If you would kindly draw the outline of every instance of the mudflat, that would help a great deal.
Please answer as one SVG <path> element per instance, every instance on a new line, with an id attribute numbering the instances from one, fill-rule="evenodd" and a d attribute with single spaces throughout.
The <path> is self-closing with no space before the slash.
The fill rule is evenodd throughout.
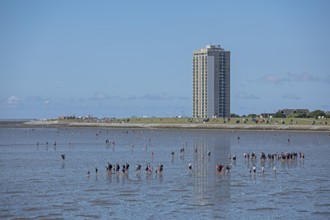
<path id="1" fill-rule="evenodd" d="M 97 127 L 120 128 L 137 128 L 170 129 L 208 129 L 231 130 L 270 130 L 299 131 L 330 131 L 330 125 L 326 124 L 309 124 L 311 125 L 303 124 L 239 124 L 235 124 L 199 123 L 155 123 L 149 122 L 143 123 L 121 122 L 102 122 L 104 121 L 96 122 L 67 122 L 56 120 L 33 120 L 29 121 L 19 122 L 8 124 L 0 122 L 2 128 L 3 125 L 9 126 L 22 127 L 74 127 Z"/>

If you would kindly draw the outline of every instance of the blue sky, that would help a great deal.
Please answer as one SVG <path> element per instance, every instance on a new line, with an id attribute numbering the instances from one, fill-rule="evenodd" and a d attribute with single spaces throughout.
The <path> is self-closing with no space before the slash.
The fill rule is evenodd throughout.
<path id="1" fill-rule="evenodd" d="M 224 48 L 231 51 L 231 113 L 241 114 L 272 112 L 282 108 L 303 108 L 330 111 L 330 1 L 305 1 L 301 0 L 283 1 L 161 1 L 29 1 L 1 0 L 0 8 L 0 118 L 52 118 L 62 115 L 91 115 L 103 117 L 158 116 L 168 117 L 178 115 L 192 116 L 192 54 L 194 50 L 204 47 L 208 44 L 219 44 Z"/>

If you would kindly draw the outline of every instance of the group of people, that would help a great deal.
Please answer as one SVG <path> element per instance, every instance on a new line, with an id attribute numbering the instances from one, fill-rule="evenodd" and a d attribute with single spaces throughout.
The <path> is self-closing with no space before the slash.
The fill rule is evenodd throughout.
<path id="1" fill-rule="evenodd" d="M 253 166 L 250 168 L 249 167 L 249 172 L 252 173 L 254 173 L 254 175 L 257 171 L 257 169 L 255 165 Z M 265 171 L 265 167 L 263 166 L 261 166 L 261 172 L 263 175 Z M 273 169 L 273 171 L 276 175 L 276 165 L 274 165 L 272 171 Z"/>
<path id="2" fill-rule="evenodd" d="M 222 164 L 221 165 L 220 163 L 216 165 L 216 172 L 219 174 L 225 174 L 229 172 L 230 170 L 230 165 L 226 165 L 226 166 Z"/>
<path id="3" fill-rule="evenodd" d="M 127 175 L 130 167 L 129 163 L 126 163 L 121 166 L 117 163 L 115 164 L 108 163 L 106 167 L 107 172 L 109 175 L 114 174 L 118 175 L 120 172 L 124 175 Z M 161 163 L 160 162 L 157 166 L 155 173 L 158 174 L 162 174 L 164 169 L 164 165 Z M 145 170 L 147 174 L 152 174 L 153 170 L 153 168 L 149 162 L 146 166 Z M 141 164 L 137 164 L 135 168 L 135 172 L 138 174 L 140 173 L 142 168 Z M 96 168 L 95 167 L 96 174 L 98 173 L 98 169 Z M 86 174 L 90 174 L 89 170 Z"/>
<path id="4" fill-rule="evenodd" d="M 219 163 L 219 164 L 216 165 L 216 173 L 219 174 L 225 174 L 229 173 L 230 169 L 231 169 L 231 165 L 224 165 Z M 188 167 L 191 173 L 193 171 L 193 167 L 191 162 L 190 164 L 189 162 Z"/>
<path id="5" fill-rule="evenodd" d="M 106 165 L 106 169 L 108 173 L 108 174 L 112 174 L 114 172 L 115 174 L 119 174 L 120 172 L 120 165 L 118 163 L 113 165 L 114 164 L 112 164 L 108 162 L 107 167 Z M 123 174 L 127 174 L 130 166 L 128 163 L 126 163 L 122 165 L 122 169 L 121 170 Z"/>
<path id="6" fill-rule="evenodd" d="M 261 160 L 291 160 L 289 159 L 294 160 L 299 158 L 304 160 L 305 156 L 304 152 L 298 152 L 300 153 L 294 152 L 285 152 L 278 153 L 278 152 L 271 154 L 272 153 L 267 153 L 261 152 L 260 157 Z M 249 160 L 250 158 L 255 160 L 256 158 L 257 160 L 257 154 L 254 152 L 250 153 L 244 153 L 244 158 Z"/>
<path id="7" fill-rule="evenodd" d="M 111 145 L 115 146 L 115 141 L 113 141 L 108 139 L 107 138 L 105 142 L 107 145 Z"/>
<path id="8" fill-rule="evenodd" d="M 279 152 L 273 153 L 269 153 L 261 152 L 260 155 L 261 169 L 261 173 L 265 172 L 264 162 L 268 161 L 269 162 L 273 164 L 272 169 L 273 173 L 277 173 L 276 172 L 277 169 L 275 164 L 278 160 L 279 161 L 286 164 L 291 164 L 291 162 L 295 161 L 298 159 L 302 159 L 306 158 L 304 152 L 298 152 L 300 153 L 294 152 L 285 152 L 277 153 Z M 253 166 L 249 168 L 249 172 L 252 173 L 256 173 L 257 169 L 255 165 L 255 162 L 253 162 L 257 160 L 257 154 L 254 152 L 250 153 L 244 153 L 244 158 L 248 161 L 248 165 L 251 158 L 253 165 Z"/>

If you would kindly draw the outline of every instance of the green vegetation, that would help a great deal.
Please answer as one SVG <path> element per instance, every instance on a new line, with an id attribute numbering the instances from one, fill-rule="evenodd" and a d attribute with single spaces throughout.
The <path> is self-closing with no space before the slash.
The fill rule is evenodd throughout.
<path id="1" fill-rule="evenodd" d="M 312 118 L 326 117 L 326 116 L 325 112 L 324 112 L 320 110 L 316 110 L 311 112 L 310 111 L 309 117 Z"/>
<path id="2" fill-rule="evenodd" d="M 200 118 L 174 117 L 163 118 L 153 117 L 142 117 L 144 118 L 130 117 L 132 118 L 108 119 L 87 119 L 60 119 L 59 123 L 88 122 L 97 123 L 119 123 L 142 124 L 237 124 L 256 125 L 260 124 L 267 125 L 267 124 L 272 125 L 280 124 L 287 125 L 328 125 L 327 118 L 290 118 L 266 118 L 246 117 L 224 118 L 216 118 L 204 119 Z"/>
<path id="3" fill-rule="evenodd" d="M 245 124 L 249 125 L 264 124 L 283 124 L 290 125 L 288 124 L 307 125 L 316 124 L 320 125 L 324 125 L 328 124 L 326 118 L 315 119 L 311 118 L 271 118 L 273 119 L 267 118 L 256 118 L 248 117 L 246 118 L 236 117 L 228 119 L 218 118 L 212 118 L 207 121 L 205 119 L 193 118 L 136 118 L 122 119 L 118 119 L 118 122 L 131 123 L 139 123 L 143 124 L 147 123 L 152 124 L 194 124 L 198 123 L 213 124 Z"/>
<path id="4" fill-rule="evenodd" d="M 311 118 L 318 119 L 320 117 L 326 118 L 327 116 L 329 119 L 330 115 L 326 115 L 326 113 L 325 112 L 321 110 L 317 110 L 310 112 L 295 112 L 291 114 L 286 116 L 284 113 L 279 110 L 279 111 L 275 113 L 274 118 Z"/>
<path id="5" fill-rule="evenodd" d="M 273 117 L 260 117 L 255 114 L 250 114 L 246 116 L 245 115 L 241 117 L 236 114 L 231 114 L 231 118 L 200 118 L 178 117 L 167 117 L 163 118 L 159 117 L 146 117 L 138 118 L 140 117 L 120 118 L 109 118 L 99 119 L 95 117 L 87 116 L 89 117 L 74 117 L 76 116 L 61 117 L 57 120 L 61 124 L 68 124 L 76 122 L 87 123 L 108 123 L 106 124 L 115 123 L 140 124 L 197 124 L 235 124 L 258 125 L 262 124 L 265 125 L 281 125 L 328 125 L 327 117 L 330 117 L 324 111 L 316 110 L 311 112 L 307 111 L 295 111 L 290 115 L 286 116 L 283 111 L 279 111 L 275 113 Z"/>

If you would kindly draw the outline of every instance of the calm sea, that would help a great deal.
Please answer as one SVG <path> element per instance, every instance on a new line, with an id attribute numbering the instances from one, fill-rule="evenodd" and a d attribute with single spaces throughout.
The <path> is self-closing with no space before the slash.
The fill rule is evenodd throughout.
<path id="1" fill-rule="evenodd" d="M 330 219 L 330 133 L 284 132 L 221 131 L 199 130 L 115 129 L 85 128 L 0 128 L 0 219 L 219 219 Z M 305 158 L 285 160 L 271 160 L 261 161 L 260 152 L 270 153 L 293 152 L 304 152 Z M 130 164 L 128 175 L 109 173 L 105 170 L 108 162 L 122 165 L 126 163 Z M 231 166 L 230 173 L 219 175 L 215 168 L 218 163 Z M 257 160 L 243 158 L 244 153 L 257 153 Z M 161 162 L 165 168 L 162 174 L 156 174 L 155 170 Z M 145 168 L 148 163 L 155 169 L 151 174 L 146 173 Z M 142 164 L 142 170 L 139 174 L 135 172 L 135 164 Z M 256 173 L 248 171 L 254 166 L 256 167 Z M 236 161 L 229 159 L 229 155 L 237 157 Z M 192 172 L 188 168 L 188 163 L 192 163 Z M 60 156 L 65 153 L 65 160 Z M 97 166 L 98 174 L 94 171 Z M 264 172 L 260 171 L 263 165 Z"/>

